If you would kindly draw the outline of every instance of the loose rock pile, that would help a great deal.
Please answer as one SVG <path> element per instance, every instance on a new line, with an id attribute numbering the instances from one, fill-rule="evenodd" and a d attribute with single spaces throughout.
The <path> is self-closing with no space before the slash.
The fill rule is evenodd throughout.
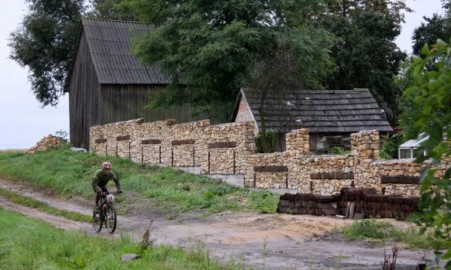
<path id="1" fill-rule="evenodd" d="M 27 153 L 34 153 L 40 151 L 44 151 L 49 149 L 56 148 L 68 142 L 64 139 L 64 138 L 52 135 L 48 135 L 42 139 L 34 146 L 27 151 Z"/>

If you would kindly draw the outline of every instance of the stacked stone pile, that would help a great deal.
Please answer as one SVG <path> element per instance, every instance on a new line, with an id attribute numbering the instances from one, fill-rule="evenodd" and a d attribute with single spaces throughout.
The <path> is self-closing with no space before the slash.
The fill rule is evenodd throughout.
<path id="1" fill-rule="evenodd" d="M 309 130 L 307 129 L 297 129 L 299 130 L 294 130 L 286 134 L 286 150 L 289 151 L 296 151 L 302 154 L 308 154 L 310 150 L 309 141 Z"/>
<path id="2" fill-rule="evenodd" d="M 247 156 L 256 152 L 256 148 L 253 131 L 253 125 L 249 122 L 241 122 L 239 123 L 234 123 L 214 125 L 205 130 L 204 142 L 205 146 L 203 149 L 203 153 L 198 152 L 204 158 L 201 167 L 202 173 L 209 173 L 230 174 L 243 173 L 245 168 L 246 160 Z"/>
<path id="3" fill-rule="evenodd" d="M 48 135 L 42 139 L 34 146 L 27 151 L 27 153 L 34 153 L 40 151 L 45 151 L 45 150 L 57 148 L 67 142 L 64 138 L 52 135 Z"/>
<path id="4" fill-rule="evenodd" d="M 245 187 L 297 189 L 301 193 L 319 194 L 329 196 L 339 192 L 341 188 L 349 187 L 353 181 L 357 187 L 373 188 L 386 195 L 410 196 L 419 196 L 419 176 L 423 167 L 432 165 L 415 163 L 411 160 L 394 160 L 386 161 L 378 160 L 379 153 L 380 137 L 377 131 L 362 131 L 351 135 L 352 153 L 345 155 L 312 155 L 309 151 L 309 136 L 308 129 L 295 130 L 286 134 L 286 152 L 256 154 L 254 127 L 251 122 L 233 123 L 210 125 L 210 120 L 205 120 L 188 123 L 176 124 L 171 120 L 146 123 L 142 118 L 100 126 L 90 127 L 90 150 L 100 155 L 114 155 L 131 159 L 137 162 L 178 167 L 199 166 L 202 174 L 244 174 Z M 451 164 L 451 158 L 444 157 L 437 171 L 438 176 L 442 175 Z"/>
<path id="5" fill-rule="evenodd" d="M 379 142 L 380 140 L 379 133 L 376 129 L 372 131 L 364 130 L 357 133 L 351 134 L 351 143 L 353 151 L 353 155 L 368 159 L 379 159 Z"/>

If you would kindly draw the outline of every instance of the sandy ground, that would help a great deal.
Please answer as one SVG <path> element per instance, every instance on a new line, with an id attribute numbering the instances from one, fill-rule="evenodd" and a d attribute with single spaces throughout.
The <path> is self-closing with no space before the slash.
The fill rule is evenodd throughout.
<path id="1" fill-rule="evenodd" d="M 125 235 L 140 241 L 147 225 L 152 221 L 151 237 L 156 244 L 167 244 L 188 248 L 201 246 L 208 249 L 211 256 L 217 260 L 225 262 L 229 261 L 242 262 L 247 268 L 258 269 L 381 269 L 385 253 L 391 256 L 391 248 L 393 243 L 377 244 L 373 242 L 350 241 L 332 230 L 354 221 L 334 218 L 304 215 L 242 213 L 226 212 L 203 218 L 188 214 L 174 220 L 168 220 L 154 214 L 134 216 L 118 216 L 118 230 L 112 235 L 103 230 L 98 235 L 94 232 L 91 224 L 76 222 L 44 213 L 14 204 L 0 197 L 0 207 L 20 212 L 28 216 L 43 220 L 59 228 L 80 231 L 89 234 L 115 238 Z M 0 180 L 0 187 L 26 195 L 45 202 L 54 207 L 90 215 L 93 207 L 81 199 L 64 200 L 46 192 L 34 190 L 22 184 Z M 433 252 L 424 250 L 410 250 L 400 247 L 397 263 L 398 269 L 416 269 L 418 263 L 431 262 L 433 258 Z M 406 227 L 406 223 L 393 220 L 387 220 L 397 226 Z"/>

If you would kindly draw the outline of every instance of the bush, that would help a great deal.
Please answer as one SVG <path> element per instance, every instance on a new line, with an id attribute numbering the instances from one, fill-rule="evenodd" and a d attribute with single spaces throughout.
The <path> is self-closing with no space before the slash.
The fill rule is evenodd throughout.
<path id="1" fill-rule="evenodd" d="M 279 195 L 272 193 L 268 191 L 252 191 L 249 195 L 250 203 L 249 201 L 249 206 L 252 208 L 257 209 L 263 213 L 272 213 L 276 210 L 279 199 Z"/>
<path id="2" fill-rule="evenodd" d="M 272 131 L 266 131 L 255 138 L 256 145 L 257 147 L 257 151 L 260 153 L 272 153 L 278 151 L 279 146 L 278 148 L 279 141 L 283 136 L 282 134 Z"/>
<path id="3" fill-rule="evenodd" d="M 394 159 L 398 158 L 398 149 L 401 144 L 402 144 L 403 138 L 402 134 L 400 133 L 396 133 L 398 134 L 382 136 L 382 145 L 380 151 L 380 159 L 386 160 L 390 159 Z"/>

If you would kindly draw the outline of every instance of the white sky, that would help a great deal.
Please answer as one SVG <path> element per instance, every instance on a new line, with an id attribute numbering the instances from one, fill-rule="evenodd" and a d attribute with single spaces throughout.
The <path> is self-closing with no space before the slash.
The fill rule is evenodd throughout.
<path id="1" fill-rule="evenodd" d="M 49 107 L 42 108 L 41 104 L 37 101 L 31 89 L 28 79 L 28 71 L 24 68 L 20 67 L 17 63 L 9 59 L 10 49 L 7 45 L 10 37 L 10 33 L 16 30 L 22 20 L 23 16 L 27 13 L 27 7 L 24 1 L 16 0 L 0 0 L 3 4 L 0 10 L 0 60 L 0 149 L 24 149 L 32 147 L 45 136 L 61 131 L 69 132 L 69 120 L 68 95 L 62 97 L 57 107 Z M 408 6 L 412 8 L 415 12 L 406 15 L 406 22 L 403 26 L 402 32 L 396 41 L 400 49 L 410 54 L 412 42 L 411 38 L 413 31 L 423 20 L 423 16 L 430 16 L 434 13 L 442 14 L 441 5 L 441 0 L 406 0 Z"/>

